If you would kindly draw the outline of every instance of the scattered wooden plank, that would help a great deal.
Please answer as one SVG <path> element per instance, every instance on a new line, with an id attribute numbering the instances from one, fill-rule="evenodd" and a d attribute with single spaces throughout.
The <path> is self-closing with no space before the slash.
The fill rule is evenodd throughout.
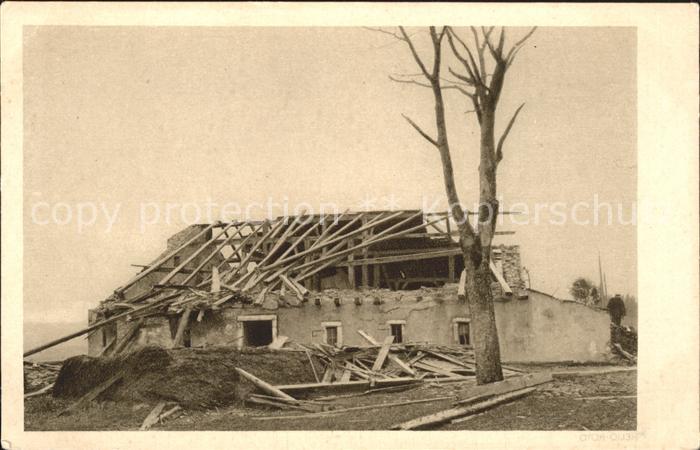
<path id="1" fill-rule="evenodd" d="M 161 422 L 166 418 L 183 409 L 178 405 L 177 405 L 175 406 L 169 410 L 163 413 L 159 416 L 158 421 Z"/>
<path id="2" fill-rule="evenodd" d="M 268 346 L 269 349 L 274 350 L 278 350 L 282 348 L 289 339 L 287 336 L 277 336 L 275 340 L 270 344 Z"/>
<path id="3" fill-rule="evenodd" d="M 402 361 L 397 357 L 393 355 L 389 354 L 388 356 L 390 360 L 396 364 L 409 374 L 409 375 L 416 376 L 416 372 L 411 368 L 411 363 L 407 364 Z M 371 344 L 377 346 L 382 345 L 371 336 L 362 330 L 357 330 L 357 333 L 361 336 Z M 393 335 L 392 338 L 393 343 Z"/>
<path id="4" fill-rule="evenodd" d="M 281 390 L 256 377 L 240 368 L 234 368 L 238 373 L 264 392 L 266 392 L 276 397 L 292 400 L 296 400 L 292 397 Z"/>
<path id="5" fill-rule="evenodd" d="M 140 428 L 141 432 L 147 430 L 153 425 L 157 423 L 160 415 L 166 404 L 166 402 L 159 402 L 154 408 L 147 416 L 144 420 Z"/>
<path id="6" fill-rule="evenodd" d="M 402 392 L 408 390 L 414 389 L 422 385 L 423 383 L 417 380 L 413 383 L 408 383 L 403 385 L 369 389 L 363 392 L 362 395 L 375 393 L 398 392 Z"/>
<path id="7" fill-rule="evenodd" d="M 371 387 L 370 380 L 354 380 L 356 381 L 329 383 L 309 383 L 285 385 L 276 385 L 275 388 L 290 394 L 300 394 L 334 392 L 350 391 L 355 390 L 365 390 Z M 381 387 L 396 386 L 416 382 L 416 378 L 406 377 L 396 378 L 379 379 L 373 380 L 375 388 Z"/>
<path id="8" fill-rule="evenodd" d="M 311 355 L 308 349 L 304 348 L 304 350 L 306 354 L 312 369 L 313 374 L 316 381 L 316 382 L 320 382 L 315 366 L 311 357 Z"/>
<path id="9" fill-rule="evenodd" d="M 637 362 L 637 357 L 634 355 L 624 350 L 619 343 L 612 344 L 622 356 L 631 361 L 635 363 Z"/>
<path id="10" fill-rule="evenodd" d="M 381 344 L 368 334 L 362 330 L 357 330 L 358 335 L 359 334 L 366 340 L 371 344 L 376 346 L 380 346 Z"/>
<path id="11" fill-rule="evenodd" d="M 390 347 L 394 340 L 394 336 L 389 334 L 385 339 L 380 350 L 379 351 L 376 359 L 372 367 L 372 371 L 379 371 L 382 367 L 389 353 Z"/>
<path id="12" fill-rule="evenodd" d="M 461 376 L 453 372 L 428 364 L 424 362 L 418 362 L 413 364 L 413 366 L 429 372 L 435 373 L 441 375 L 451 378 L 458 378 Z M 466 378 L 465 376 L 461 378 Z"/>
<path id="13" fill-rule="evenodd" d="M 25 399 L 44 394 L 50 392 L 54 385 L 54 383 L 52 383 L 36 391 L 29 393 L 25 394 L 24 397 Z"/>
<path id="14" fill-rule="evenodd" d="M 352 372 L 353 373 L 358 377 L 364 379 L 369 379 L 371 374 L 371 372 L 365 370 L 349 362 L 345 362 L 345 366 L 347 370 Z"/>
<path id="15" fill-rule="evenodd" d="M 606 400 L 629 399 L 636 399 L 638 395 L 614 395 L 612 396 L 601 396 L 579 397 L 575 397 L 574 399 L 579 401 L 596 400 Z"/>
<path id="16" fill-rule="evenodd" d="M 593 369 L 589 370 L 573 371 L 566 371 L 552 372 L 551 375 L 553 379 L 559 379 L 582 376 L 589 376 L 602 375 L 611 373 L 624 372 L 632 372 L 638 369 L 635 367 L 613 367 L 611 368 Z"/>
<path id="17" fill-rule="evenodd" d="M 294 404 L 268 398 L 259 397 L 255 395 L 250 395 L 246 398 L 246 402 L 254 403 L 263 405 L 277 407 L 275 408 L 290 410 L 288 409 L 307 411 L 315 411 L 318 409 L 311 409 L 305 406 Z"/>
<path id="18" fill-rule="evenodd" d="M 469 390 L 468 397 L 464 400 L 456 402 L 456 404 L 462 404 L 472 402 L 475 396 L 489 395 L 494 396 L 521 389 L 533 387 L 542 384 L 552 381 L 552 374 L 545 372 L 539 372 L 517 377 L 513 377 L 503 381 L 476 386 Z"/>
<path id="19" fill-rule="evenodd" d="M 396 356 L 389 354 L 389 359 L 398 366 L 401 370 L 410 375 L 415 376 L 416 372 L 407 364 L 403 361 L 397 356 Z"/>
<path id="20" fill-rule="evenodd" d="M 248 394 L 255 397 L 267 399 L 290 404 L 299 405 L 311 405 L 324 406 L 325 404 L 321 402 L 310 400 L 301 400 L 295 399 L 291 400 L 262 394 Z"/>
<path id="21" fill-rule="evenodd" d="M 399 407 L 402 406 L 414 404 L 436 402 L 453 399 L 455 396 L 445 396 L 441 397 L 436 397 L 432 398 L 397 402 L 360 406 L 334 410 L 318 413 L 313 413 L 301 415 L 275 416 L 254 417 L 253 420 L 296 419 L 302 419 L 316 417 L 322 417 L 356 411 L 375 409 Z"/>
<path id="22" fill-rule="evenodd" d="M 474 364 L 469 364 L 459 360 L 435 351 L 426 350 L 426 354 L 427 353 L 435 357 L 459 366 L 472 370 L 476 369 Z"/>
<path id="23" fill-rule="evenodd" d="M 497 396 L 491 399 L 468 406 L 450 409 L 397 424 L 390 429 L 409 430 L 429 428 L 464 416 L 481 412 L 504 403 L 518 399 L 533 392 L 537 388 L 531 387 L 529 388 L 521 389 Z"/>
<path id="24" fill-rule="evenodd" d="M 321 382 L 324 383 L 329 383 L 332 381 L 334 373 L 334 369 L 332 367 L 328 367 L 325 372 Z"/>
<path id="25" fill-rule="evenodd" d="M 341 382 L 346 382 L 350 381 L 352 373 L 349 369 L 346 368 L 346 369 L 342 371 L 342 374 L 339 380 Z"/>

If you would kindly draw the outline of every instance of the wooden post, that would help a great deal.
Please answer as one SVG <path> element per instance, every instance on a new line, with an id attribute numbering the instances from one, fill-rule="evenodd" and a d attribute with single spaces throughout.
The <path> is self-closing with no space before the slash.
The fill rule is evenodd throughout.
<path id="1" fill-rule="evenodd" d="M 189 304 L 183 312 L 179 322 L 177 331 L 172 344 L 173 348 L 181 346 L 183 339 L 185 330 L 189 321 L 189 318 L 191 314 L 192 310 L 191 306 Z"/>
<path id="2" fill-rule="evenodd" d="M 348 268 L 348 277 L 349 283 L 352 289 L 356 289 L 355 271 L 355 267 L 353 265 L 349 265 Z M 354 255 L 353 253 L 349 253 L 348 258 L 348 262 L 350 262 L 351 263 L 354 259 Z M 352 247 L 354 244 L 353 242 L 350 238 L 348 241 L 348 248 Z"/>
<path id="3" fill-rule="evenodd" d="M 373 273 L 372 286 L 376 288 L 380 288 L 380 269 L 381 265 L 375 264 L 371 267 L 373 267 Z"/>
<path id="4" fill-rule="evenodd" d="M 455 280 L 455 257 L 452 255 L 448 257 L 448 277 L 450 282 L 454 282 Z"/>
<path id="5" fill-rule="evenodd" d="M 458 290 L 458 299 L 461 301 L 466 301 L 466 270 L 462 270 L 459 281 Z"/>
<path id="6" fill-rule="evenodd" d="M 363 288 L 369 287 L 369 268 L 367 264 L 363 264 L 361 267 L 361 274 L 362 280 L 361 284 Z M 369 236 L 369 231 L 364 231 L 361 236 L 363 242 L 367 241 Z M 368 250 L 366 246 L 362 251 L 362 258 L 367 260 L 368 256 Z M 366 224 L 366 219 L 363 218 L 362 222 L 363 226 Z"/>

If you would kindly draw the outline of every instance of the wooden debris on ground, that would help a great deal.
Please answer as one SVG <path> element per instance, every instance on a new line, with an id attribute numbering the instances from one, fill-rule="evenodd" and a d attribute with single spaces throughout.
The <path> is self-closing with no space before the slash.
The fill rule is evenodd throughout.
<path id="1" fill-rule="evenodd" d="M 25 399 L 44 394 L 49 393 L 52 389 L 54 385 L 54 383 L 52 383 L 36 391 L 31 392 L 24 395 Z"/>
<path id="2" fill-rule="evenodd" d="M 615 348 L 618 353 L 628 360 L 636 364 L 637 362 L 637 357 L 629 352 L 625 351 L 619 343 L 614 343 L 612 348 Z"/>
<path id="3" fill-rule="evenodd" d="M 454 396 L 443 396 L 434 398 L 411 400 L 407 401 L 384 403 L 368 405 L 332 410 L 324 412 L 300 415 L 280 416 L 268 416 L 254 417 L 253 420 L 265 420 L 288 419 L 293 419 L 317 417 L 321 417 L 363 410 L 377 409 L 402 406 L 414 404 L 434 402 L 444 401 L 454 399 Z"/>
<path id="4" fill-rule="evenodd" d="M 165 402 L 159 402 L 154 408 L 147 416 L 144 420 L 140 428 L 141 431 L 147 430 L 153 425 L 157 423 L 160 416 L 166 404 Z"/>
<path id="5" fill-rule="evenodd" d="M 463 407 L 459 407 L 446 410 L 437 413 L 400 423 L 391 427 L 391 429 L 406 430 L 411 430 L 428 428 L 466 416 L 478 413 L 507 402 L 520 398 L 533 392 L 536 388 L 530 387 L 531 388 L 519 389 L 502 395 L 494 396 L 492 398 Z"/>
<path id="6" fill-rule="evenodd" d="M 24 361 L 23 367 L 25 387 L 25 398 L 41 395 L 50 391 L 47 387 L 52 387 L 59 373 L 62 363 L 58 362 L 53 363 Z"/>

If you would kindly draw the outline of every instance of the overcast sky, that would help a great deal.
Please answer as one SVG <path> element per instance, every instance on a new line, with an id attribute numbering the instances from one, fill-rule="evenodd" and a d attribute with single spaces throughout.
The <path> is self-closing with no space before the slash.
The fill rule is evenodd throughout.
<path id="1" fill-rule="evenodd" d="M 359 28 L 209 28 L 43 27 L 25 28 L 24 65 L 24 321 L 87 321 L 87 311 L 138 270 L 129 264 L 147 264 L 164 249 L 166 238 L 183 227 L 197 210 L 170 207 L 170 223 L 166 223 L 166 204 L 221 205 L 232 202 L 243 208 L 255 202 L 288 204 L 291 210 L 304 201 L 314 211 L 323 202 L 353 209 L 418 208 L 445 198 L 439 154 L 407 125 L 400 114 L 406 113 L 427 130 L 435 130 L 431 92 L 418 86 L 392 83 L 387 75 L 418 72 L 405 45 L 389 36 Z M 516 225 L 507 218 L 500 229 L 517 231 L 514 236 L 496 238 L 498 243 L 518 243 L 534 288 L 565 297 L 573 279 L 582 275 L 598 281 L 598 251 L 602 257 L 610 293 L 636 293 L 636 226 L 617 223 L 618 203 L 628 223 L 636 200 L 636 41 L 634 28 L 541 28 L 528 41 L 508 73 L 499 110 L 498 132 L 520 103 L 526 104 L 507 142 L 497 181 L 505 208 L 523 202 L 529 211 Z M 468 205 L 477 200 L 478 130 L 464 98 L 448 93 L 448 124 L 461 200 Z M 613 225 L 607 225 L 606 207 L 600 207 L 601 223 L 594 225 L 594 199 L 613 205 Z M 553 203 L 565 201 L 569 218 L 564 225 L 547 223 L 560 217 L 550 211 Z M 410 29 L 423 53 L 425 32 Z M 581 202 L 576 216 L 585 224 L 571 223 L 571 205 Z M 76 216 L 81 203 L 85 222 L 81 230 Z M 97 214 L 91 224 L 89 205 L 95 205 Z M 253 207 L 253 216 L 263 215 L 263 208 Z M 541 203 L 538 225 L 533 210 Z M 510 35 L 517 39 L 525 30 L 515 30 Z"/>

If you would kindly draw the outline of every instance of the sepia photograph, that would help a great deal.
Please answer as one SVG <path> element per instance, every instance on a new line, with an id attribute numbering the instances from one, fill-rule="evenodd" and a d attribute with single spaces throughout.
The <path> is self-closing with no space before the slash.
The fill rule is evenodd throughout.
<path id="1" fill-rule="evenodd" d="M 557 26 L 547 21 L 513 24 L 462 15 L 458 20 L 389 26 L 373 20 L 347 25 L 235 25 L 26 23 L 21 27 L 20 98 L 19 180 L 20 276 L 11 278 L 18 290 L 15 344 L 23 356 L 19 427 L 26 432 L 229 431 L 561 431 L 581 433 L 582 446 L 622 435 L 629 446 L 645 436 L 638 414 L 638 360 L 659 330 L 640 319 L 675 297 L 653 298 L 641 288 L 641 229 L 666 226 L 673 218 L 640 191 L 641 140 L 640 86 L 645 86 L 638 26 L 628 25 Z M 3 69 L 3 97 L 10 79 Z M 3 270 L 3 309 L 8 302 Z M 671 262 L 671 271 L 692 269 Z"/>

